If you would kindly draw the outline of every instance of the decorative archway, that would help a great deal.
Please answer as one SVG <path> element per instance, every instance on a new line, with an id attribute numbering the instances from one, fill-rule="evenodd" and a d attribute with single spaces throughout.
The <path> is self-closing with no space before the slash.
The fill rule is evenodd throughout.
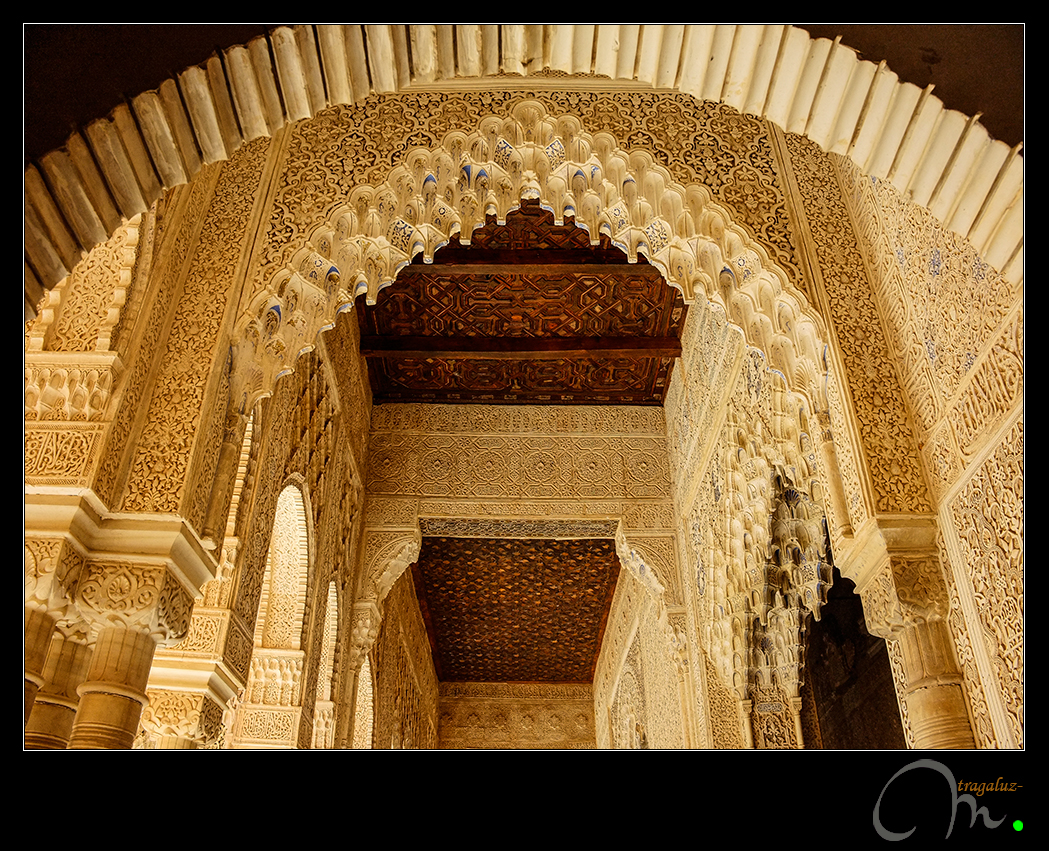
<path id="1" fill-rule="evenodd" d="M 772 367 L 817 410 L 822 345 L 827 336 L 823 321 L 758 243 L 753 241 L 703 185 L 682 186 L 645 151 L 628 152 L 608 133 L 589 134 L 576 116 L 550 116 L 542 103 L 526 100 L 515 105 L 510 116 L 486 116 L 473 131 L 450 130 L 437 148 L 410 150 L 380 186 L 357 186 L 314 230 L 308 242 L 250 298 L 234 329 L 231 396 L 245 410 L 271 391 L 278 377 L 294 369 L 296 359 L 315 345 L 318 334 L 334 325 L 337 315 L 361 295 L 373 304 L 379 294 L 417 254 L 431 261 L 434 252 L 456 234 L 464 244 L 489 216 L 500 222 L 524 200 L 535 200 L 553 212 L 557 224 L 569 219 L 589 232 L 593 243 L 605 235 L 635 263 L 640 253 L 661 271 L 666 281 L 681 291 L 687 304 L 700 298 L 723 312 L 751 345 L 767 353 Z"/>
<path id="2" fill-rule="evenodd" d="M 306 600 L 311 570 L 309 511 L 300 481 L 292 481 L 285 485 L 278 497 L 254 635 L 254 643 L 244 701 L 237 708 L 238 716 L 234 733 L 235 746 L 288 748 L 296 746 L 303 696 L 305 651 L 301 648 Z"/>
<path id="3" fill-rule="evenodd" d="M 192 180 L 204 164 L 225 160 L 246 141 L 269 136 L 328 107 L 416 87 L 522 84 L 535 86 L 564 84 L 564 74 L 591 86 L 595 77 L 629 89 L 668 89 L 725 104 L 811 138 L 825 150 L 849 156 L 867 175 L 888 179 L 973 243 L 988 261 L 1014 281 L 1022 279 L 1023 167 L 1019 152 L 991 139 L 977 121 L 948 110 L 929 92 L 901 81 L 888 69 L 862 60 L 848 48 L 786 25 L 731 25 L 332 25 L 284 27 L 190 69 L 72 135 L 64 147 L 26 169 L 26 309 L 32 310 L 44 292 L 68 274 L 82 254 L 111 235 L 120 222 L 145 211 L 166 189 Z"/>

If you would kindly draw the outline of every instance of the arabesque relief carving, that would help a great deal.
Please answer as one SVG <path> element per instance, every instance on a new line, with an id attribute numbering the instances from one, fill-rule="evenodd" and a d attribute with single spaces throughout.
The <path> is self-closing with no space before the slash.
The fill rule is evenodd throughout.
<path id="1" fill-rule="evenodd" d="M 147 693 L 150 701 L 143 711 L 141 722 L 142 727 L 154 736 L 165 736 L 189 740 L 197 747 L 202 747 L 218 740 L 222 730 L 222 708 L 207 696 L 181 692 L 150 689 Z"/>
<path id="2" fill-rule="evenodd" d="M 156 356 L 166 336 L 171 303 L 179 289 L 183 265 L 194 244 L 192 237 L 205 213 L 219 166 L 206 168 L 191 186 L 174 192 L 149 213 L 150 224 L 161 232 L 171 231 L 166 263 L 154 267 L 150 264 L 136 266 L 134 276 L 149 276 L 137 289 L 150 291 L 142 294 L 140 329 L 136 336 L 138 345 L 123 379 L 122 400 L 109 430 L 94 480 L 94 490 L 107 506 L 116 507 L 123 496 L 121 489 L 127 472 L 128 454 L 135 442 L 138 417 L 143 405 L 148 404 L 149 382 Z M 166 220 L 169 215 L 175 220 L 172 224 Z"/>
<path id="3" fill-rule="evenodd" d="M 374 741 L 378 748 L 524 744 L 578 747 L 800 747 L 806 630 L 821 614 L 838 551 L 887 515 L 919 516 L 932 532 L 923 547 L 896 549 L 862 590 L 868 627 L 887 639 L 908 742 L 920 745 L 939 718 L 913 700 L 915 646 L 900 635 L 926 628 L 940 667 L 981 747 L 1023 744 L 1023 296 L 922 210 L 811 144 L 722 106 L 654 93 L 427 94 L 419 91 L 332 108 L 290 127 L 277 143 L 253 142 L 123 230 L 50 294 L 28 335 L 24 401 L 28 484 L 95 489 L 104 510 L 180 515 L 221 568 L 192 607 L 192 594 L 160 563 L 88 554 L 37 535 L 26 541 L 26 603 L 69 626 L 74 616 L 181 645 L 153 663 L 214 664 L 228 696 L 243 690 L 224 734 L 219 704 L 175 687 L 151 689 L 143 723 L 153 736 L 242 745 L 337 746 L 354 740 L 354 701 L 374 683 Z M 605 236 L 633 261 L 652 263 L 690 304 L 664 407 L 372 403 L 354 299 L 370 301 L 415 257 L 422 263 L 454 235 L 465 246 L 480 225 L 495 231 L 523 201 L 537 201 L 592 242 Z M 410 572 L 427 537 L 613 540 L 622 567 L 588 695 L 507 685 L 514 703 L 494 684 L 441 684 Z M 281 503 L 280 491 L 291 481 L 302 500 L 296 512 Z M 145 257 L 136 228 L 164 243 Z M 279 575 L 265 587 L 267 559 Z"/>
<path id="4" fill-rule="evenodd" d="M 975 651 L 986 655 L 1008 720 L 1009 732 L 1016 746 L 1023 747 L 1024 637 L 1024 431 L 1022 422 L 1018 422 L 1008 431 L 995 449 L 951 502 L 950 511 L 954 519 L 958 543 L 967 571 L 954 573 L 958 591 L 968 598 L 952 622 L 956 632 L 984 644 Z"/>
<path id="5" fill-rule="evenodd" d="M 184 277 L 182 290 L 168 336 L 165 355 L 150 399 L 148 412 L 130 468 L 130 477 L 122 508 L 131 511 L 176 512 L 183 509 L 183 495 L 195 485 L 187 479 L 202 409 L 202 401 L 212 368 L 211 358 L 201 358 L 201 352 L 211 353 L 228 300 L 234 298 L 244 230 L 251 212 L 268 149 L 263 142 L 246 144 L 234 159 L 223 165 L 206 213 L 198 223 L 208 238 L 207 250 L 197 250 L 188 260 L 187 268 L 176 273 Z"/>
<path id="6" fill-rule="evenodd" d="M 867 460 L 874 496 L 874 510 L 881 513 L 930 512 L 930 500 L 909 415 L 863 259 L 831 159 L 802 137 L 786 134 L 786 140 L 808 229 L 821 236 L 813 243 L 826 290 L 855 411 L 862 447 Z"/>
<path id="7" fill-rule="evenodd" d="M 594 703 L 590 686 L 557 686 L 487 683 L 444 683 L 440 689 L 439 748 L 483 748 L 487 749 L 530 748 L 590 749 L 594 747 Z"/>
<path id="8" fill-rule="evenodd" d="M 1023 397 L 1023 324 L 1022 291 L 988 266 L 969 244 L 939 224 L 928 210 L 906 200 L 890 183 L 865 177 L 847 160 L 836 160 L 843 181 L 853 189 L 848 198 L 882 313 L 919 434 L 927 441 L 924 451 L 928 466 L 935 475 L 932 484 L 941 495 L 958 479 L 960 473 Z"/>
<path id="9" fill-rule="evenodd" d="M 79 612 L 99 628 L 115 626 L 151 635 L 160 643 L 174 642 L 184 637 L 188 630 L 192 605 L 192 598 L 177 579 L 162 566 L 140 565 L 127 562 L 90 561 L 86 565 L 77 585 L 76 598 Z"/>
<path id="10" fill-rule="evenodd" d="M 818 360 L 818 323 L 805 298 L 744 230 L 733 224 L 733 214 L 713 200 L 701 180 L 681 184 L 645 150 L 624 151 L 612 134 L 587 132 L 578 117 L 552 117 L 539 99 L 512 104 L 508 116 L 479 116 L 475 132 L 452 131 L 433 140 L 432 146 L 409 149 L 400 163 L 374 183 L 357 183 L 322 206 L 313 177 L 307 180 L 312 196 L 296 199 L 294 216 L 313 215 L 305 230 L 290 224 L 288 216 L 275 214 L 270 233 L 301 247 L 275 264 L 268 259 L 258 273 L 269 282 L 265 291 L 255 294 L 238 323 L 234 343 L 236 361 L 233 398 L 249 394 L 248 404 L 271 389 L 277 376 L 293 368 L 295 360 L 356 296 L 366 294 L 369 303 L 417 253 L 427 259 L 455 233 L 467 245 L 472 231 L 492 215 L 499 223 L 523 200 L 539 200 L 553 211 L 557 225 L 567 216 L 590 232 L 592 241 L 605 234 L 634 261 L 641 251 L 690 302 L 698 296 L 719 306 L 744 333 L 749 342 L 764 349 L 788 379 L 809 391 L 797 365 Z M 305 126 L 292 143 L 286 181 L 301 167 L 299 145 L 310 133 Z M 314 121 L 345 139 L 345 128 L 326 115 Z M 278 192 L 277 210 L 286 202 Z"/>

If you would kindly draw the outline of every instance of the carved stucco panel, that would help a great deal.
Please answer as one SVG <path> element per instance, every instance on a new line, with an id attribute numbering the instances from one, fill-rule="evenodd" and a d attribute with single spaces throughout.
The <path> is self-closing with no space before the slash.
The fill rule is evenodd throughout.
<path id="1" fill-rule="evenodd" d="M 95 247 L 74 269 L 61 286 L 48 295 L 37 318 L 28 332 L 27 349 L 72 352 L 108 351 L 112 331 L 119 318 L 131 279 L 139 235 L 140 218 L 136 217 L 122 226 L 106 241 Z"/>
<path id="2" fill-rule="evenodd" d="M 810 231 L 820 237 L 812 241 L 822 273 L 855 410 L 861 444 L 868 464 L 876 512 L 929 512 L 930 503 L 910 418 L 881 319 L 836 170 L 830 158 L 805 138 L 787 133 L 786 142 L 800 193 L 802 206 Z"/>
<path id="3" fill-rule="evenodd" d="M 80 616 L 73 604 L 84 566 L 84 558 L 70 543 L 59 538 L 26 538 L 24 544 L 24 598 L 25 606 L 51 615 L 61 622 L 79 622 Z"/>
<path id="4" fill-rule="evenodd" d="M 195 740 L 198 746 L 204 746 L 217 740 L 222 732 L 222 720 L 223 708 L 205 695 L 178 691 L 149 689 L 147 693 L 149 701 L 142 714 L 141 726 L 154 736 L 166 735 Z"/>
<path id="5" fill-rule="evenodd" d="M 650 747 L 648 728 L 647 697 L 642 669 L 642 662 L 639 636 L 635 631 L 628 646 L 624 660 L 618 674 L 618 682 L 610 709 L 611 737 L 611 746 L 617 749 L 646 749 Z"/>
<path id="6" fill-rule="evenodd" d="M 114 384 L 119 380 L 121 369 L 111 358 L 91 361 L 83 365 L 72 366 L 67 362 L 56 359 L 47 359 L 43 354 L 27 353 L 27 364 L 25 370 L 24 417 L 27 422 L 98 422 L 104 420 L 107 414 Z"/>
<path id="7" fill-rule="evenodd" d="M 201 227 L 201 240 L 189 263 L 181 295 L 169 333 L 166 350 L 150 401 L 146 421 L 138 445 L 123 506 L 128 511 L 176 512 L 183 509 L 183 498 L 189 486 L 190 467 L 207 384 L 212 370 L 212 359 L 201 353 L 213 353 L 241 255 L 244 231 L 251 213 L 266 157 L 267 145 L 261 139 L 243 146 L 223 168 Z"/>
<path id="8" fill-rule="evenodd" d="M 444 683 L 440 690 L 439 748 L 529 748 L 589 749 L 595 747 L 594 702 L 590 687 L 536 684 L 478 683 Z"/>
<path id="9" fill-rule="evenodd" d="M 105 435 L 105 426 L 101 424 L 54 424 L 32 423 L 26 425 L 24 457 L 26 482 L 36 485 L 68 485 L 84 487 L 90 484 L 93 472 L 102 456 L 101 449 Z"/>
<path id="10" fill-rule="evenodd" d="M 292 255 L 340 199 L 349 197 L 356 186 L 382 184 L 388 177 L 391 162 L 396 165 L 412 147 L 436 147 L 451 130 L 478 126 L 485 117 L 508 115 L 514 105 L 527 98 L 541 103 L 551 114 L 576 114 L 591 132 L 609 132 L 629 149 L 646 151 L 680 183 L 705 185 L 718 201 L 733 209 L 735 217 L 766 245 L 794 281 L 801 281 L 785 210 L 785 198 L 775 166 L 768 126 L 722 105 L 700 103 L 688 96 L 633 92 L 617 96 L 593 92 L 563 93 L 542 92 L 420 93 L 369 97 L 353 105 L 326 110 L 295 128 L 289 142 L 287 163 L 269 224 L 260 281 L 291 261 Z"/>
<path id="11" fill-rule="evenodd" d="M 192 597 L 164 566 L 135 564 L 130 562 L 93 560 L 86 564 L 77 583 L 76 600 L 78 611 L 97 628 L 115 626 L 152 635 L 158 643 L 173 643 L 182 639 L 188 631 L 193 601 Z"/>
<path id="12" fill-rule="evenodd" d="M 835 158 L 844 185 L 851 188 L 849 201 L 891 345 L 900 366 L 902 383 L 924 446 L 923 453 L 938 497 L 946 493 L 1019 400 L 1023 400 L 1023 345 L 1022 292 L 989 267 L 964 239 L 944 229 L 928 210 L 908 201 L 891 184 L 864 176 L 850 161 Z"/>
<path id="13" fill-rule="evenodd" d="M 601 748 L 617 747 L 619 742 L 617 729 L 608 727 L 622 677 L 621 671 L 634 635 L 638 610 L 649 599 L 646 589 L 628 572 L 623 570 L 618 580 L 607 622 L 594 679 L 594 694 L 597 729 L 597 746 Z"/>
<path id="14" fill-rule="evenodd" d="M 952 426 L 964 459 L 968 461 L 980 450 L 1010 412 L 1023 401 L 1024 345 L 1022 307 L 1003 328 L 983 358 L 973 369 L 949 415 Z"/>
<path id="15" fill-rule="evenodd" d="M 438 683 L 431 659 L 429 643 L 410 576 L 405 575 L 396 583 L 387 600 L 380 633 L 374 651 L 376 682 L 374 703 L 375 709 L 374 743 L 376 748 L 435 748 L 438 741 Z"/>
<path id="16" fill-rule="evenodd" d="M 1023 691 L 1024 685 L 1024 431 L 1022 422 L 1017 422 L 1002 438 L 996 448 L 978 468 L 950 504 L 960 562 L 954 565 L 954 576 L 964 621 L 956 619 L 953 625 L 968 636 L 970 641 L 983 643 L 973 651 L 987 659 L 990 669 L 981 671 L 985 689 L 994 689 L 1007 715 L 1012 742 L 1022 747 L 1024 739 Z"/>
<path id="17" fill-rule="evenodd" d="M 668 628 L 664 619 L 656 616 L 655 606 L 646 606 L 640 620 L 638 634 L 642 659 L 646 700 L 649 746 L 653 748 L 679 749 L 684 747 L 686 739 L 678 671 L 674 652 L 668 641 Z"/>
<path id="18" fill-rule="evenodd" d="M 652 500 L 653 507 L 670 500 L 670 491 L 662 412 L 636 414 L 633 410 L 594 408 L 581 410 L 528 406 L 496 407 L 480 413 L 472 410 L 483 406 L 383 405 L 377 412 L 369 448 L 368 497 L 423 497 L 419 512 L 445 514 L 441 501 L 432 499 L 449 497 L 473 503 L 477 498 L 570 501 L 598 507 L 605 500 Z"/>
<path id="19" fill-rule="evenodd" d="M 166 263 L 156 265 L 148 272 L 155 295 L 146 308 L 149 312 L 133 361 L 126 376 L 121 400 L 106 442 L 106 447 L 94 486 L 96 492 L 106 505 L 114 506 L 122 496 L 117 490 L 121 481 L 129 447 L 134 444 L 136 426 L 148 389 L 147 383 L 154 365 L 155 355 L 165 338 L 171 300 L 179 285 L 180 273 L 192 244 L 192 236 L 203 215 L 212 190 L 214 178 L 221 166 L 206 167 L 188 188 L 173 190 L 170 203 L 158 204 L 155 212 L 157 236 L 171 234 L 166 251 Z M 172 231 L 166 219 L 169 209 L 177 217 L 177 227 Z"/>

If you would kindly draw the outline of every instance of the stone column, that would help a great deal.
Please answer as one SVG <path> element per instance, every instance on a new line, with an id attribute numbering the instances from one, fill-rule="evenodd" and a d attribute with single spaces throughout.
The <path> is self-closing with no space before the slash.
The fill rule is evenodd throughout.
<path id="1" fill-rule="evenodd" d="M 963 685 L 963 675 L 956 661 L 952 641 L 943 618 L 931 621 L 918 623 L 900 632 L 898 637 L 903 658 L 909 720 L 916 748 L 974 748 L 975 744 L 967 711 Z"/>
<path id="2" fill-rule="evenodd" d="M 70 628 L 59 628 L 53 636 L 43 669 L 45 684 L 38 693 L 25 727 L 25 749 L 65 749 L 68 745 L 79 700 L 77 689 L 87 676 L 91 652 L 84 623 Z"/>
<path id="3" fill-rule="evenodd" d="M 28 722 L 38 690 L 46 684 L 44 669 L 47 652 L 55 626 L 55 617 L 49 612 L 39 608 L 27 606 L 25 610 L 24 633 L 24 725 Z"/>
<path id="4" fill-rule="evenodd" d="M 70 749 L 102 748 L 107 749 L 131 748 L 143 709 L 147 705 L 146 688 L 154 652 L 158 644 L 180 640 L 188 628 L 192 599 L 175 576 L 163 565 L 122 562 L 92 562 L 87 565 L 77 589 L 77 606 L 97 636 L 86 680 L 78 689 L 80 700 L 69 744 Z"/>
<path id="5" fill-rule="evenodd" d="M 902 659 L 902 670 L 896 671 L 898 696 L 905 706 L 912 737 L 912 746 L 917 749 L 974 748 L 975 744 L 969 720 L 961 672 L 944 618 L 947 612 L 947 596 L 941 566 L 934 552 L 891 553 L 887 562 L 863 590 L 862 597 L 867 626 L 871 632 L 889 641 L 898 641 Z"/>
<path id="6" fill-rule="evenodd" d="M 24 723 L 28 722 L 36 695 L 47 680 L 44 669 L 56 625 L 66 619 L 72 607 L 66 588 L 75 587 L 83 562 L 78 552 L 60 537 L 32 537 L 27 535 L 24 547 L 24 603 L 25 607 L 24 636 Z"/>

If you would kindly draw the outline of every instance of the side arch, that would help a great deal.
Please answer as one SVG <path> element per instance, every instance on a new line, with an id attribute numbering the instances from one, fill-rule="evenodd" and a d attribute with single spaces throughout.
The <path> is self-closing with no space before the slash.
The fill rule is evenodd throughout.
<path id="1" fill-rule="evenodd" d="M 255 627 L 249 673 L 243 702 L 238 705 L 233 747 L 296 748 L 303 698 L 305 652 L 302 646 L 306 602 L 312 570 L 313 543 L 311 539 L 310 512 L 306 493 L 299 477 L 292 477 L 279 492 Z"/>

